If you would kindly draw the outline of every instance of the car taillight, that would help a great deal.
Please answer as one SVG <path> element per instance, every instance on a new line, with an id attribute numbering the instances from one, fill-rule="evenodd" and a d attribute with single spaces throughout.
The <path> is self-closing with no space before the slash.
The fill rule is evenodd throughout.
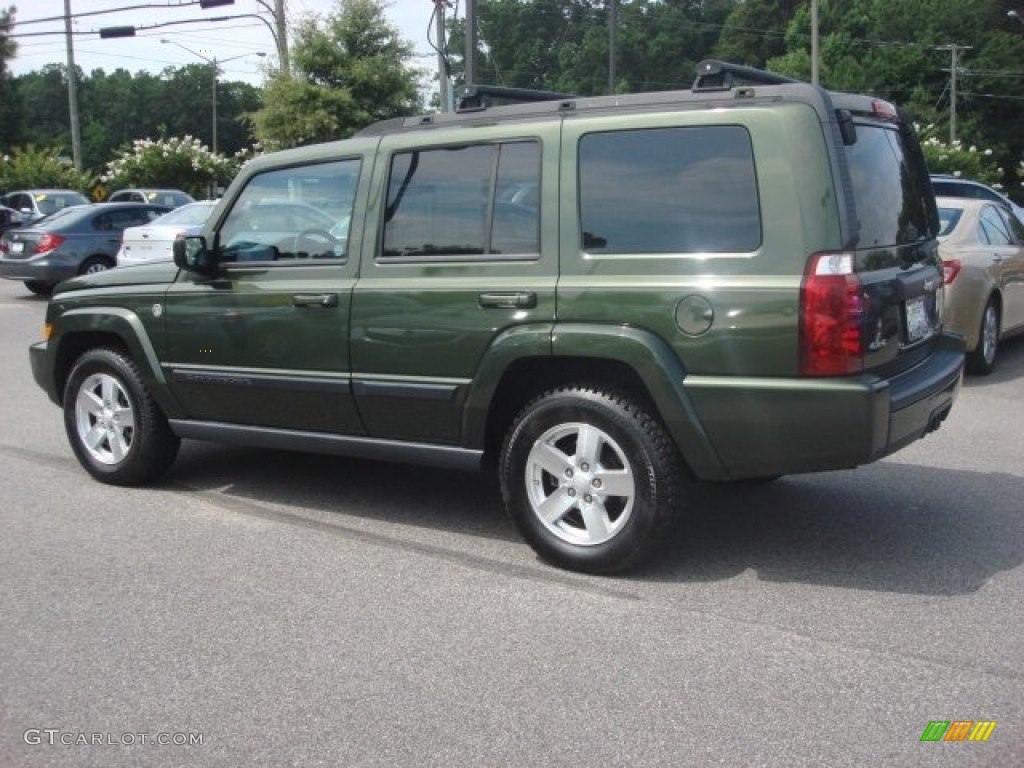
<path id="1" fill-rule="evenodd" d="M 943 260 L 942 265 L 944 284 L 950 284 L 956 279 L 962 268 L 962 261 L 955 259 L 951 259 L 949 260 Z"/>
<path id="2" fill-rule="evenodd" d="M 866 302 L 862 282 L 854 270 L 854 255 L 850 253 L 821 253 L 812 255 L 808 261 L 801 288 L 800 301 L 800 373 L 809 376 L 830 376 L 850 374 L 863 369 L 863 346 L 861 328 Z"/>
<path id="3" fill-rule="evenodd" d="M 65 241 L 64 237 L 45 232 L 38 241 L 33 251 L 34 254 L 44 254 L 52 251 Z"/>

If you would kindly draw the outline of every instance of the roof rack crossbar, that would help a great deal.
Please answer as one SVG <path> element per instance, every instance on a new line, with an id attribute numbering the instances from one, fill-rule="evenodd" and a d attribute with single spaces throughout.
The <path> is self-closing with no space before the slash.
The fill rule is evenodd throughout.
<path id="1" fill-rule="evenodd" d="M 776 85 L 790 83 L 797 83 L 801 81 L 781 75 L 754 68 L 713 59 L 706 59 L 696 65 L 696 78 L 692 87 L 692 91 L 728 90 L 733 87 L 735 80 L 764 85 Z"/>
<path id="2" fill-rule="evenodd" d="M 489 107 L 544 101 L 557 101 L 575 99 L 576 95 L 548 91 L 520 88 L 476 84 L 462 87 L 459 92 L 456 112 L 472 111 L 485 109 Z"/>

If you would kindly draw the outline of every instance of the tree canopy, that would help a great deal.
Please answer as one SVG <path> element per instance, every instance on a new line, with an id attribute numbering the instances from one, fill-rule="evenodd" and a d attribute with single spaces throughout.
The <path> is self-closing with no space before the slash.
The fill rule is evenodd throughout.
<path id="1" fill-rule="evenodd" d="M 294 40 L 291 51 L 292 73 L 277 73 L 267 85 L 264 94 L 264 107 L 251 117 L 256 138 L 290 146 L 342 138 L 377 120 L 413 114 L 421 109 L 418 87 L 418 73 L 406 65 L 412 54 L 411 44 L 401 40 L 398 29 L 386 21 L 383 4 L 377 0 L 339 0 L 334 10 L 323 17 L 308 15 L 293 28 Z"/>

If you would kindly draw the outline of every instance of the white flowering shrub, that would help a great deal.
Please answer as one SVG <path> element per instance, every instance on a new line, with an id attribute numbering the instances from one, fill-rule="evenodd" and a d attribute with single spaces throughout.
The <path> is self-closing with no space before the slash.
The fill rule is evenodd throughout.
<path id="1" fill-rule="evenodd" d="M 962 141 L 956 140 L 951 144 L 945 143 L 930 133 L 934 129 L 934 125 L 923 127 L 915 126 L 922 137 L 922 147 L 930 173 L 944 173 L 984 183 L 998 189 L 1002 188 L 1004 169 L 1000 167 L 991 149 L 980 149 L 974 145 L 964 145 Z"/>
<path id="2" fill-rule="evenodd" d="M 108 164 L 101 180 L 112 189 L 127 187 L 158 187 L 183 189 L 198 198 L 206 196 L 211 188 L 229 182 L 239 165 L 230 159 L 211 151 L 196 138 L 186 136 L 182 138 L 170 138 L 157 141 L 146 139 L 135 140 L 131 147 L 124 149 Z"/>

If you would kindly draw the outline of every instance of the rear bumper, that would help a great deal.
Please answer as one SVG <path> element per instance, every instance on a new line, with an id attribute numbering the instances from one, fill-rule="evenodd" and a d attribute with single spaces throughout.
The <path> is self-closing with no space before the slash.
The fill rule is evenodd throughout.
<path id="1" fill-rule="evenodd" d="M 837 379 L 764 379 L 688 376 L 684 384 L 703 426 L 728 476 L 733 479 L 845 469 L 877 460 L 900 449 L 938 428 L 950 411 L 963 379 L 964 346 L 961 337 L 946 333 L 936 341 L 931 354 L 915 367 L 887 380 L 871 375 Z"/>
<path id="2" fill-rule="evenodd" d="M 49 283 L 56 283 L 75 276 L 77 272 L 77 264 L 56 263 L 43 259 L 2 259 L 0 263 L 0 277 L 8 279 L 25 281 L 31 280 Z"/>

